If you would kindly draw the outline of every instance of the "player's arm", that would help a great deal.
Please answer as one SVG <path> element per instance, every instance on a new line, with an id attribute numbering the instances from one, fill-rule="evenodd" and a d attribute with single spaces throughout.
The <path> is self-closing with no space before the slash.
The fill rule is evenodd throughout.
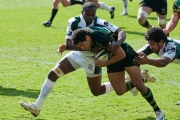
<path id="1" fill-rule="evenodd" d="M 115 32 L 115 34 L 119 35 L 118 36 L 118 39 L 116 43 L 117 44 L 120 46 L 122 45 L 122 42 L 123 44 L 126 38 L 126 36 L 125 32 L 118 28 Z"/>
<path id="2" fill-rule="evenodd" d="M 122 30 L 117 26 L 112 24 L 105 20 L 98 18 L 97 17 L 97 21 L 96 21 L 98 25 L 100 25 L 105 27 L 110 30 L 110 31 L 114 33 L 118 36 L 118 40 L 116 44 L 118 44 L 120 46 L 123 42 L 124 44 L 125 38 L 126 40 L 126 35 L 124 31 Z"/>
<path id="3" fill-rule="evenodd" d="M 121 47 L 122 42 L 123 44 L 126 38 L 126 35 L 124 31 L 123 31 L 118 28 L 115 32 L 116 35 L 117 33 L 118 39 L 116 43 L 117 44 L 114 44 L 108 47 L 108 50 L 112 52 L 115 52 L 119 47 L 120 45 Z"/>
<path id="4" fill-rule="evenodd" d="M 179 16 L 177 15 L 172 14 L 171 20 L 169 21 L 165 29 L 163 29 L 164 33 L 167 34 L 174 30 L 177 25 L 179 20 Z"/>
<path id="5" fill-rule="evenodd" d="M 72 43 L 71 39 L 66 39 L 66 45 L 64 44 L 59 45 L 58 48 L 58 53 L 62 55 L 62 53 L 66 50 L 71 50 L 82 51 L 82 49 L 78 47 L 77 47 Z"/>
<path id="6" fill-rule="evenodd" d="M 167 57 L 163 56 L 162 58 L 153 59 L 149 59 L 146 55 L 145 53 L 141 52 L 140 54 L 139 52 L 139 56 L 140 57 L 136 58 L 136 61 L 140 64 L 147 64 L 157 67 L 164 67 L 170 63 L 171 61 L 171 59 Z"/>
<path id="7" fill-rule="evenodd" d="M 124 59 L 126 55 L 125 54 L 125 53 L 121 47 L 119 47 L 115 53 L 113 53 L 112 57 L 108 60 L 104 62 L 98 61 L 100 60 L 95 59 L 95 61 L 94 61 L 96 66 L 98 67 L 102 67 L 107 66 L 111 64 L 115 63 L 123 59 L 123 57 Z"/>

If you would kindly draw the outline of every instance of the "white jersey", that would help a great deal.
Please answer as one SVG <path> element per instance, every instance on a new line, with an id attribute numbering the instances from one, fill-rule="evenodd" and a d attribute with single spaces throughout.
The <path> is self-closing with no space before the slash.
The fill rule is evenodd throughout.
<path id="1" fill-rule="evenodd" d="M 113 32 L 115 32 L 118 28 L 118 27 L 112 24 L 105 20 L 103 20 L 97 17 L 95 17 L 92 23 L 88 26 L 86 26 L 86 23 L 82 15 L 74 17 L 70 19 L 69 19 L 67 27 L 66 35 L 66 39 L 71 39 L 72 32 L 77 29 L 80 28 L 82 28 L 94 26 L 103 26 L 107 28 Z"/>
<path id="2" fill-rule="evenodd" d="M 167 57 L 171 59 L 171 61 L 173 61 L 177 63 L 177 62 L 180 63 L 180 40 L 174 40 L 170 38 L 169 39 L 168 37 L 167 42 L 165 42 L 163 46 L 158 53 L 156 53 L 158 56 L 162 58 L 163 57 Z M 146 45 L 137 51 L 139 52 L 143 52 L 147 55 L 152 54 L 150 53 L 154 53 L 153 52 L 150 48 L 149 44 Z"/>

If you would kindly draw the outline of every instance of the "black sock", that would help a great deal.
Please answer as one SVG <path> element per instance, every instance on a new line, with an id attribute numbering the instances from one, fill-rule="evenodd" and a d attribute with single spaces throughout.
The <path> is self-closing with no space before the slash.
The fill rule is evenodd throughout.
<path id="1" fill-rule="evenodd" d="M 52 23 L 52 22 L 58 11 L 58 9 L 54 9 L 54 7 L 52 10 L 51 17 L 49 21 Z"/>
<path id="2" fill-rule="evenodd" d="M 147 28 L 148 28 L 152 27 L 147 20 L 142 24 L 140 25 L 144 27 Z"/>
<path id="3" fill-rule="evenodd" d="M 85 4 L 81 1 L 71 0 L 71 5 L 79 4 L 81 5 Z"/>
<path id="4" fill-rule="evenodd" d="M 152 107 L 154 111 L 156 111 L 160 110 L 160 109 L 156 103 L 156 101 L 155 101 L 151 90 L 147 87 L 147 89 L 146 93 L 142 94 L 142 95 L 148 102 Z"/>
<path id="5" fill-rule="evenodd" d="M 124 83 L 126 84 L 126 92 L 132 89 L 134 86 L 131 81 L 132 80 L 128 80 Z"/>

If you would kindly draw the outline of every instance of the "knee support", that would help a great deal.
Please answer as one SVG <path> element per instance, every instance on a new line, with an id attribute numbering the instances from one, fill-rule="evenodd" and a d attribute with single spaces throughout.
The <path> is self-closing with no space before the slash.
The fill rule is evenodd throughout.
<path id="1" fill-rule="evenodd" d="M 138 18 L 139 18 L 143 15 L 146 19 L 148 17 L 148 13 L 145 11 L 141 9 L 138 11 Z"/>
<path id="2" fill-rule="evenodd" d="M 158 17 L 158 24 L 161 25 L 167 24 L 166 23 L 166 19 L 159 19 Z"/>
<path id="3" fill-rule="evenodd" d="M 63 76 L 64 74 L 62 70 L 57 66 L 53 68 L 52 71 L 59 77 Z"/>

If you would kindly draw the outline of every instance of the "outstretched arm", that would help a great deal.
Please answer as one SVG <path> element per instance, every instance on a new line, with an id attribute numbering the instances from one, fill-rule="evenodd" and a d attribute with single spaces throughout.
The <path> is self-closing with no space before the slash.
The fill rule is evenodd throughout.
<path id="1" fill-rule="evenodd" d="M 136 61 L 140 64 L 147 64 L 157 67 L 164 67 L 170 63 L 171 61 L 171 59 L 167 57 L 165 57 L 154 59 L 149 59 L 146 55 L 146 54 L 142 52 L 138 54 L 140 55 L 137 57 L 136 56 Z"/>

